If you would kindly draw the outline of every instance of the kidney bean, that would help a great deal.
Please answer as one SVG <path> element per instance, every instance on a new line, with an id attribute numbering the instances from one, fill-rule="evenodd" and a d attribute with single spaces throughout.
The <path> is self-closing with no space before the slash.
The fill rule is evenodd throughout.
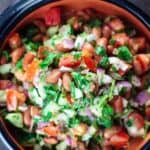
<path id="1" fill-rule="evenodd" d="M 64 73 L 62 77 L 62 80 L 63 86 L 66 91 L 70 91 L 70 87 L 72 78 L 71 77 L 69 73 Z"/>

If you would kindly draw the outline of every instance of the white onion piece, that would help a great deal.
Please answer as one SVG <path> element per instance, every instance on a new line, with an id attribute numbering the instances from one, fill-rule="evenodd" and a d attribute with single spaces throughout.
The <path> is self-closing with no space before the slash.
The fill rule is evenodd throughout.
<path id="1" fill-rule="evenodd" d="M 59 70 L 62 72 L 72 72 L 73 70 L 73 69 L 69 67 L 61 66 Z"/>
<path id="2" fill-rule="evenodd" d="M 140 87 L 141 85 L 141 83 L 140 78 L 134 75 L 133 77 L 132 75 L 131 82 L 135 87 Z"/>
<path id="3" fill-rule="evenodd" d="M 75 47 L 74 44 L 73 40 L 70 38 L 66 38 L 68 39 L 64 39 L 63 44 L 64 48 L 69 49 L 73 49 Z"/>
<path id="4" fill-rule="evenodd" d="M 134 126 L 130 126 L 132 127 L 127 127 L 127 130 L 130 136 L 135 137 L 142 137 L 144 134 L 144 128 L 139 129 Z"/>

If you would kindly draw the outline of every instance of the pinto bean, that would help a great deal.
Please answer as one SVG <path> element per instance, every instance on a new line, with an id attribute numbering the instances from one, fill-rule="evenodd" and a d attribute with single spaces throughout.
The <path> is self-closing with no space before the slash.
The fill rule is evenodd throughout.
<path id="1" fill-rule="evenodd" d="M 40 111 L 40 109 L 36 106 L 31 106 L 30 109 L 30 115 L 33 117 L 37 115 L 39 115 Z"/>
<path id="2" fill-rule="evenodd" d="M 18 33 L 14 33 L 9 39 L 8 41 L 9 43 L 10 48 L 15 49 L 21 46 L 21 39 L 19 34 Z"/>
<path id="3" fill-rule="evenodd" d="M 56 45 L 56 49 L 60 52 L 68 52 L 72 50 L 73 49 L 67 48 L 65 48 L 63 43 L 59 43 Z"/>
<path id="4" fill-rule="evenodd" d="M 136 55 L 133 61 L 133 64 L 135 72 L 139 75 L 142 75 L 143 74 L 150 69 L 150 60 L 149 55 L 145 54 L 140 54 Z"/>
<path id="5" fill-rule="evenodd" d="M 54 71 L 53 69 L 47 77 L 46 80 L 48 83 L 53 83 L 53 84 L 57 83 L 59 78 L 60 78 L 62 73 L 61 72 L 59 69 L 54 69 Z"/>
<path id="6" fill-rule="evenodd" d="M 17 64 L 16 63 L 23 55 L 25 51 L 24 47 L 22 47 L 15 49 L 11 54 L 12 62 L 13 64 Z"/>
<path id="7" fill-rule="evenodd" d="M 42 59 L 46 57 L 45 51 L 46 52 L 51 51 L 50 48 L 49 48 L 45 46 L 40 46 L 38 49 L 38 57 Z"/>
<path id="8" fill-rule="evenodd" d="M 82 55 L 85 56 L 92 57 L 93 56 L 95 52 L 93 51 L 95 51 L 93 46 L 89 43 L 85 43 L 82 48 Z"/>
<path id="9" fill-rule="evenodd" d="M 124 29 L 125 27 L 125 26 L 122 21 L 118 18 L 115 18 L 113 19 L 108 23 L 111 28 L 115 31 L 120 31 Z"/>
<path id="10" fill-rule="evenodd" d="M 72 78 L 71 77 L 69 73 L 64 73 L 62 77 L 62 80 L 63 86 L 66 91 L 70 91 L 70 87 Z"/>
<path id="11" fill-rule="evenodd" d="M 106 49 L 107 48 L 108 40 L 106 37 L 103 37 L 97 40 L 97 45 L 102 46 Z"/>
<path id="12" fill-rule="evenodd" d="M 78 150 L 87 150 L 87 149 L 84 143 L 83 142 L 79 142 L 77 143 L 78 145 Z"/>
<path id="13" fill-rule="evenodd" d="M 141 51 L 145 50 L 146 46 L 146 41 L 145 37 L 134 37 L 136 38 L 131 38 L 129 41 L 129 45 L 135 54 L 136 53 L 139 51 Z"/>
<path id="14" fill-rule="evenodd" d="M 41 33 L 45 33 L 46 31 L 46 26 L 42 20 L 36 19 L 38 20 L 34 20 L 33 23 L 33 24 L 37 26 L 41 32 Z"/>
<path id="15" fill-rule="evenodd" d="M 109 38 L 111 35 L 111 33 L 112 31 L 108 25 L 104 25 L 102 28 L 102 33 L 103 37 Z"/>
<path id="16" fill-rule="evenodd" d="M 35 42 L 39 42 L 43 41 L 43 34 L 38 34 L 36 35 L 31 39 Z"/>
<path id="17" fill-rule="evenodd" d="M 54 145 L 58 143 L 57 139 L 53 138 L 49 138 L 45 137 L 44 140 L 45 143 L 47 144 Z"/>
<path id="18" fill-rule="evenodd" d="M 100 27 L 94 27 L 92 30 L 92 34 L 94 34 L 96 38 L 97 39 L 101 37 L 101 32 L 102 32 Z"/>
<path id="19" fill-rule="evenodd" d="M 31 124 L 32 119 L 30 113 L 30 108 L 29 106 L 27 110 L 23 112 L 23 120 L 25 125 L 29 127 Z"/>
<path id="20" fill-rule="evenodd" d="M 28 66 L 33 60 L 35 56 L 32 52 L 27 52 L 29 53 L 25 54 L 23 61 L 23 68 L 26 72 Z"/>
<path id="21" fill-rule="evenodd" d="M 73 68 L 79 66 L 81 62 L 80 60 L 76 60 L 72 55 L 66 55 L 68 56 L 61 57 L 59 63 L 59 67 L 66 66 L 64 67 L 69 67 Z"/>
<path id="22" fill-rule="evenodd" d="M 12 81 L 8 80 L 0 80 L 0 90 L 4 90 L 8 88 L 13 84 Z"/>

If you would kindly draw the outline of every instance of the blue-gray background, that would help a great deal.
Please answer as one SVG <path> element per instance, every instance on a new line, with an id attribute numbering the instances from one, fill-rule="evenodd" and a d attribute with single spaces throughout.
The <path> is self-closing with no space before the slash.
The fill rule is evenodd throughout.
<path id="1" fill-rule="evenodd" d="M 140 8 L 146 13 L 149 15 L 150 15 L 150 0 L 127 0 L 133 3 Z M 6 8 L 10 5 L 12 5 L 16 2 L 21 0 L 0 0 L 0 13 Z M 0 136 L 0 150 L 11 150 L 11 149 L 6 147 L 7 143 L 2 142 L 1 139 L 1 133 Z"/>

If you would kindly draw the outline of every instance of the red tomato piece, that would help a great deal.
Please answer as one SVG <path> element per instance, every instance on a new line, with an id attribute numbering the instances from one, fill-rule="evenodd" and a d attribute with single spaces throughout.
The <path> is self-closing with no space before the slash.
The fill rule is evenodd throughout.
<path id="1" fill-rule="evenodd" d="M 94 60 L 93 59 L 89 57 L 83 56 L 83 59 L 88 69 L 89 68 L 91 71 L 95 72 L 96 70 L 96 64 Z"/>
<path id="2" fill-rule="evenodd" d="M 60 8 L 50 8 L 47 13 L 44 19 L 45 19 L 45 23 L 47 26 L 51 26 L 60 24 L 61 20 L 60 12 Z"/>
<path id="3" fill-rule="evenodd" d="M 137 38 L 133 38 L 129 40 L 129 45 L 133 50 L 135 53 L 141 50 L 141 51 L 145 49 L 146 47 L 146 41 L 145 37 L 135 37 Z"/>
<path id="4" fill-rule="evenodd" d="M 123 130 L 119 132 L 111 137 L 110 142 L 111 145 L 115 147 L 123 147 L 127 146 L 129 139 L 129 138 L 128 134 L 124 131 Z"/>
<path id="5" fill-rule="evenodd" d="M 115 41 L 115 45 L 117 46 L 121 46 L 127 44 L 128 44 L 129 37 L 125 34 L 127 33 L 117 33 L 112 36 L 112 37 Z"/>
<path id="6" fill-rule="evenodd" d="M 114 109 L 115 112 L 117 113 L 121 113 L 123 110 L 123 101 L 121 96 L 115 96 L 112 101 L 112 105 Z"/>
<path id="7" fill-rule="evenodd" d="M 144 127 L 144 120 L 143 116 L 136 112 L 132 112 L 129 116 L 129 119 L 133 119 L 134 121 L 133 122 L 135 126 L 139 129 L 140 129 Z"/>

